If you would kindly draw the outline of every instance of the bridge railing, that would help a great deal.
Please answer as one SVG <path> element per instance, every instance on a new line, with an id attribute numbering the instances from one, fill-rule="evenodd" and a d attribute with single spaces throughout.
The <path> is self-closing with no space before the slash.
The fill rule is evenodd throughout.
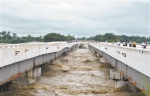
<path id="1" fill-rule="evenodd" d="M 16 62 L 22 61 L 28 59 L 41 55 L 54 52 L 57 52 L 61 50 L 66 47 L 71 47 L 71 46 L 75 44 L 73 43 L 58 43 L 54 44 L 50 43 L 42 43 L 38 44 L 11 44 L 0 46 L 0 67 L 6 66 L 7 65 L 12 64 Z"/>
<path id="2" fill-rule="evenodd" d="M 103 44 L 89 44 L 100 50 L 111 56 L 124 63 L 138 71 L 150 77 L 150 50 L 141 49 L 135 48 L 123 47 L 111 45 Z"/>
<path id="3" fill-rule="evenodd" d="M 119 54 L 124 53 L 126 56 L 126 58 L 129 58 L 137 61 L 147 65 L 150 64 L 150 56 L 149 58 L 150 54 L 150 49 L 149 51 L 144 49 L 140 49 L 132 47 L 123 47 L 111 45 L 107 45 L 103 44 L 103 46 L 108 48 L 108 50 L 112 50 L 114 52 L 119 53 L 117 54 L 121 53 Z"/>

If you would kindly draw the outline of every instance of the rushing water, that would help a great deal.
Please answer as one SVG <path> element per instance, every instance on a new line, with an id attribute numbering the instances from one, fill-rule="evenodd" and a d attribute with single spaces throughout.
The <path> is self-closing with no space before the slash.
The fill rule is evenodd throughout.
<path id="1" fill-rule="evenodd" d="M 42 75 L 37 82 L 26 87 L 22 89 L 16 91 L 15 90 L 13 95 L 16 96 L 32 96 L 30 95 L 39 96 L 142 96 L 137 93 L 121 92 L 116 92 L 114 86 L 114 81 L 109 78 L 109 67 L 111 67 L 110 65 L 106 64 L 101 64 L 98 62 L 98 58 L 94 56 L 94 54 L 87 49 L 78 49 L 77 51 L 69 53 L 68 55 L 59 59 L 53 61 L 53 64 L 48 64 L 43 66 L 43 70 Z"/>

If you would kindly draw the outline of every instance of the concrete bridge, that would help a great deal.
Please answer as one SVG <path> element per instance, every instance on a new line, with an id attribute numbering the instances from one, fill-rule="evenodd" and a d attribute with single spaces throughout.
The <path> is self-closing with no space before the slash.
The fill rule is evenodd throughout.
<path id="1" fill-rule="evenodd" d="M 98 56 L 101 63 L 107 63 L 111 64 L 114 68 L 110 69 L 110 76 L 116 83 L 116 88 L 124 85 L 126 80 L 129 80 L 137 87 L 144 92 L 148 90 L 147 84 L 150 83 L 150 50 L 149 48 L 145 49 L 141 48 L 141 46 L 137 46 L 136 48 L 130 47 L 117 46 L 110 44 L 98 43 L 94 43 L 80 42 L 76 43 L 56 42 L 53 42 L 49 43 L 33 43 L 13 44 L 4 44 L 0 45 L 0 85 L 4 84 L 4 83 L 14 79 L 15 78 L 26 72 L 29 82 L 30 83 L 34 82 L 36 77 L 37 77 L 41 74 L 40 71 L 41 70 L 39 66 L 45 63 L 53 60 L 57 58 L 62 54 L 69 51 L 74 50 L 77 48 L 79 43 L 83 44 L 90 49 L 95 52 L 96 55 Z"/>
<path id="2" fill-rule="evenodd" d="M 41 69 L 37 66 L 41 66 L 40 65 L 53 60 L 57 58 L 62 54 L 65 52 L 67 52 L 75 49 L 76 47 L 77 49 L 77 44 L 75 43 L 57 42 L 52 42 L 50 43 L 32 43 L 14 44 L 1 44 L 0 47 L 0 85 L 4 84 L 4 83 L 14 79 L 26 72 L 29 82 L 30 83 L 34 82 L 36 77 L 40 75 L 41 73 Z"/>
<path id="3" fill-rule="evenodd" d="M 139 45 L 135 48 L 131 47 L 117 46 L 111 44 L 97 43 L 90 43 L 89 45 L 90 49 L 92 49 L 100 58 L 100 62 L 105 63 L 107 63 L 106 62 L 110 64 L 115 68 L 111 69 L 110 70 L 110 77 L 116 81 L 116 87 L 118 87 L 124 85 L 126 80 L 129 80 L 136 86 L 141 90 L 144 92 L 148 90 L 148 86 L 150 86 L 150 51 L 149 47 L 146 49 L 144 49 L 140 46 Z"/>

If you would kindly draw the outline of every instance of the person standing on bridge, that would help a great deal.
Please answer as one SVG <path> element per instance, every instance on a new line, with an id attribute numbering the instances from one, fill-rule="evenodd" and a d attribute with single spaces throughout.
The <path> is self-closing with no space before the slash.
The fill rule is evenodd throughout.
<path id="1" fill-rule="evenodd" d="M 120 46 L 120 42 L 117 42 L 116 45 L 119 46 Z"/>
<path id="2" fill-rule="evenodd" d="M 136 47 L 136 42 L 133 42 L 133 47 Z"/>
<path id="3" fill-rule="evenodd" d="M 145 40 L 144 40 L 142 44 L 140 45 L 143 46 L 144 49 L 146 49 L 147 44 Z"/>
<path id="4" fill-rule="evenodd" d="M 123 46 L 127 46 L 127 42 L 123 42 Z"/>
<path id="5" fill-rule="evenodd" d="M 132 45 L 132 42 L 129 42 L 129 47 L 133 46 Z"/>

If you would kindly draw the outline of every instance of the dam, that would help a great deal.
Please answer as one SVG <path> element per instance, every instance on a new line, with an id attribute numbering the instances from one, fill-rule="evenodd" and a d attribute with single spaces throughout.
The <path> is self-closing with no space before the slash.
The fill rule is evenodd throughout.
<path id="1" fill-rule="evenodd" d="M 16 63 L 9 64 L 5 63 L 8 62 L 8 59 L 5 59 L 4 63 L 1 63 L 1 87 L 1 92 L 0 92 L 2 96 L 28 96 L 69 96 L 81 96 L 85 95 L 92 96 L 141 96 L 143 90 L 143 92 L 148 90 L 144 82 L 145 78 L 143 77 L 140 82 L 138 77 L 143 76 L 147 77 L 146 78 L 147 83 L 149 79 L 147 72 L 143 73 L 150 70 L 141 71 L 143 70 L 134 69 L 131 65 L 130 68 L 132 72 L 128 69 L 128 63 L 121 61 L 128 56 L 128 54 L 125 55 L 121 54 L 123 49 L 120 52 L 120 54 L 116 51 L 121 49 L 123 47 L 114 46 L 117 50 L 113 50 L 115 54 L 113 55 L 106 53 L 110 48 L 109 53 L 113 53 L 110 46 L 112 45 L 107 45 L 98 43 L 54 43 L 52 44 L 34 44 L 35 48 L 31 49 L 30 48 L 22 45 L 16 45 L 15 47 L 8 45 L 2 45 L 1 49 L 8 48 L 13 48 L 15 55 L 18 55 L 18 62 L 15 57 Z M 21 52 L 26 50 L 33 50 L 31 55 L 27 55 L 19 54 Z M 127 49 L 132 50 L 138 50 L 138 51 L 142 50 L 145 55 L 149 56 L 148 50 L 127 48 Z M 142 64 L 144 63 L 148 65 L 149 61 L 142 62 L 142 59 L 139 59 L 137 64 Z M 11 69 L 12 66 L 16 66 L 17 70 L 16 74 L 13 73 L 15 68 Z M 119 60 L 119 56 L 116 60 L 116 53 L 124 58 Z M 81 44 L 85 45 L 80 50 L 77 46 Z M 28 57 L 28 56 L 32 55 L 32 57 L 25 59 L 19 56 L 24 56 Z M 134 78 L 134 70 L 135 70 L 137 75 Z M 14 75 L 7 76 L 12 73 Z M 147 57 L 145 60 L 149 60 Z M 129 71 L 123 71 L 127 69 Z M 22 66 L 24 69 L 22 71 Z M 29 67 L 25 69 L 24 67 Z M 145 75 L 141 75 L 141 73 L 144 74 Z M 129 74 L 131 76 L 126 76 Z M 125 72 L 129 72 L 128 74 Z M 9 86 L 9 88 L 5 87 Z M 32 54 L 34 53 L 37 55 Z M 9 54 L 8 57 L 9 59 Z"/>

